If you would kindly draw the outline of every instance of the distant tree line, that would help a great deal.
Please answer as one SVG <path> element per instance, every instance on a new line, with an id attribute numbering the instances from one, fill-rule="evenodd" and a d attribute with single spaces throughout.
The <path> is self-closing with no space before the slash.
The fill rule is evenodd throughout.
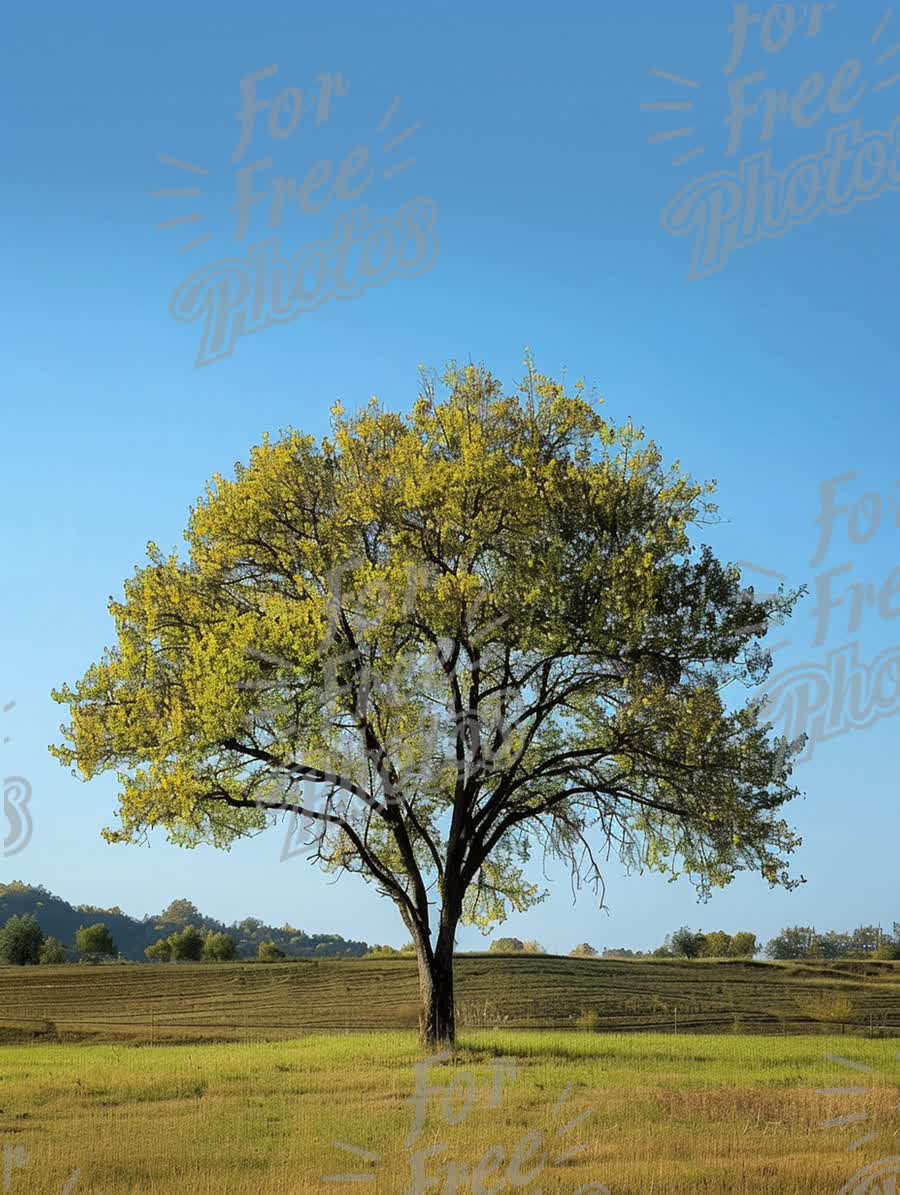
<path id="1" fill-rule="evenodd" d="M 785 928 L 767 944 L 765 952 L 768 957 L 777 960 L 808 959 L 857 959 L 900 960 L 900 922 L 894 922 L 890 933 L 877 926 L 861 926 L 849 933 L 831 930 L 821 933 L 809 926 L 797 926 Z"/>
<path id="2" fill-rule="evenodd" d="M 205 938 L 211 935 L 226 935 L 235 942 L 235 957 L 239 959 L 258 958 L 261 944 L 270 943 L 286 958 L 361 958 L 369 948 L 364 941 L 347 940 L 334 934 L 309 934 L 290 925 L 274 927 L 252 917 L 229 925 L 201 914 L 195 905 L 188 899 L 173 900 L 161 913 L 140 918 L 131 917 L 116 906 L 107 909 L 85 904 L 74 906 L 50 893 L 46 888 L 15 882 L 0 884 L 0 928 L 12 917 L 31 916 L 36 920 L 45 938 L 57 941 L 69 960 L 79 956 L 75 940 L 78 930 L 92 923 L 104 923 L 116 945 L 116 952 L 121 958 L 135 961 L 145 959 L 147 948 L 192 926 Z"/>
<path id="3" fill-rule="evenodd" d="M 238 958 L 237 945 L 234 937 L 222 932 L 201 933 L 194 925 L 188 925 L 182 930 L 160 939 L 145 950 L 145 957 L 152 962 L 176 962 L 183 961 L 228 962 Z M 263 962 L 273 962 L 285 959 L 288 955 L 271 939 L 258 942 L 256 960 Z"/>
<path id="4" fill-rule="evenodd" d="M 759 951 L 756 934 L 749 931 L 739 931 L 732 935 L 723 930 L 718 930 L 709 932 L 695 931 L 683 925 L 671 934 L 667 935 L 662 945 L 652 952 L 652 957 L 711 958 L 753 958 Z"/>
<path id="5" fill-rule="evenodd" d="M 174 900 L 161 914 L 140 920 L 127 916 L 117 906 L 109 909 L 86 905 L 72 906 L 42 888 L 15 882 L 0 885 L 0 964 L 53 964 L 81 960 L 97 962 L 112 958 L 161 962 L 194 961 L 226 962 L 236 958 L 271 962 L 286 958 L 398 958 L 416 955 L 412 941 L 397 949 L 389 945 L 373 946 L 332 935 L 309 935 L 287 924 L 278 930 L 252 917 L 230 925 L 202 916 L 189 899 Z M 774 960 L 900 959 L 900 922 L 894 922 L 890 933 L 877 925 L 860 926 L 850 932 L 828 931 L 821 933 L 811 926 L 786 927 L 762 949 L 755 934 L 747 930 L 731 934 L 723 930 L 705 932 L 682 926 L 666 937 L 662 945 L 647 952 L 621 947 L 600 950 L 585 941 L 569 951 L 571 957 L 613 959 L 675 958 L 752 958 L 761 953 Z M 537 941 L 502 936 L 490 943 L 491 954 L 547 954 L 543 945 Z"/>
<path id="6" fill-rule="evenodd" d="M 75 935 L 74 947 L 69 949 L 55 937 L 45 937 L 37 919 L 31 915 L 13 915 L 0 930 L 0 964 L 13 965 L 60 964 L 71 961 L 99 962 L 119 955 L 107 925 L 101 922 L 79 928 Z M 152 962 L 202 961 L 207 962 L 227 962 L 237 958 L 236 943 L 233 937 L 221 932 L 202 933 L 191 924 L 159 940 L 145 949 L 145 957 Z M 274 941 L 268 940 L 259 944 L 256 957 L 263 962 L 271 962 L 286 958 L 285 954 Z"/>
<path id="7" fill-rule="evenodd" d="M 599 950 L 588 943 L 580 943 L 569 952 L 571 957 L 612 959 L 684 958 L 751 959 L 761 953 L 774 960 L 819 959 L 853 959 L 900 960 L 900 923 L 894 923 L 890 933 L 877 926 L 861 926 L 849 933 L 830 930 L 820 934 L 812 927 L 790 927 L 783 930 L 762 949 L 754 932 L 742 931 L 731 934 L 723 930 L 705 932 L 682 926 L 666 937 L 662 945 L 651 951 L 634 950 L 622 947 Z M 505 936 L 491 943 L 490 952 L 499 954 L 546 953 L 541 943 Z"/>
<path id="8" fill-rule="evenodd" d="M 145 957 L 152 962 L 203 961 L 225 962 L 236 958 L 236 944 L 233 937 L 219 932 L 203 934 L 194 925 L 187 925 L 183 930 L 177 931 L 166 937 L 159 939 L 145 949 Z"/>
<path id="9" fill-rule="evenodd" d="M 659 957 L 744 957 L 751 958 L 759 951 L 755 934 L 745 931 L 730 935 L 722 931 L 714 931 L 706 934 L 683 927 L 666 937 L 664 944 L 655 950 L 646 952 L 624 948 L 608 948 L 601 950 L 586 942 L 580 943 L 569 952 L 569 956 L 577 958 L 636 959 Z M 545 948 L 535 940 L 524 941 L 513 937 L 503 937 L 492 942 L 489 949 L 492 954 L 517 954 L 521 953 L 546 954 Z"/>

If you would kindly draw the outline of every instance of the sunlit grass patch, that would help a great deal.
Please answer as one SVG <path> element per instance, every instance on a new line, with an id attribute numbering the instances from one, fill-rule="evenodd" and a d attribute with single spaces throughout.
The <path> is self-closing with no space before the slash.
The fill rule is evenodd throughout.
<path id="1" fill-rule="evenodd" d="M 28 1153 L 28 1167 L 14 1173 L 9 1193 L 61 1192 L 76 1167 L 81 1172 L 75 1192 L 228 1195 L 360 1190 L 360 1181 L 326 1182 L 328 1175 L 371 1175 L 377 1192 L 408 1192 L 417 1150 L 435 1150 L 423 1164 L 439 1191 L 450 1168 L 471 1169 L 484 1159 L 499 1166 L 490 1183 L 495 1185 L 525 1141 L 541 1138 L 540 1173 L 527 1188 L 561 1195 L 589 1182 L 603 1182 L 614 1195 L 661 1193 L 836 1190 L 867 1162 L 897 1151 L 897 1066 L 894 1043 L 837 1037 L 731 1037 L 470 1030 L 449 1059 L 422 1072 L 427 1089 L 420 1135 L 408 1142 L 416 1121 L 416 1068 L 424 1060 L 413 1033 L 307 1038 L 287 1042 L 138 1047 L 35 1044 L 0 1049 L 0 1144 L 20 1144 Z M 822 1127 L 850 1110 L 867 1114 L 864 1126 Z M 864 1090 L 853 1099 L 821 1092 L 852 1085 Z M 852 1153 L 847 1147 L 864 1132 L 875 1133 L 871 1142 Z"/>

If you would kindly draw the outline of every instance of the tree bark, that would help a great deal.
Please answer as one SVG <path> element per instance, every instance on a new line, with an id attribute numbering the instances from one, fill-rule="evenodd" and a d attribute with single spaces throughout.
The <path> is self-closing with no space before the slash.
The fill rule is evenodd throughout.
<path id="1" fill-rule="evenodd" d="M 453 963 L 454 932 L 442 926 L 433 952 L 417 943 L 420 999 L 419 1029 L 421 1045 L 430 1048 L 454 1045 L 456 1036 Z"/>

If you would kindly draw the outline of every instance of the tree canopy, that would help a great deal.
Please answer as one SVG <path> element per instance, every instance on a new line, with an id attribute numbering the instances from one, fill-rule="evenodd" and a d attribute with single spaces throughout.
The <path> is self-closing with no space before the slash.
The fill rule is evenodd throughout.
<path id="1" fill-rule="evenodd" d="M 8 919 L 0 931 L 0 963 L 11 965 L 26 965 L 37 964 L 40 960 L 40 953 L 44 940 L 44 936 L 39 924 L 34 916 L 14 916 Z"/>
<path id="2" fill-rule="evenodd" d="M 108 927 L 105 923 L 97 923 L 91 926 L 79 928 L 75 936 L 75 948 L 77 953 L 83 957 L 96 958 L 103 956 L 110 956 L 116 954 L 116 948 Z"/>
<path id="3" fill-rule="evenodd" d="M 169 936 L 168 941 L 170 948 L 170 956 L 173 961 L 197 961 L 201 959 L 204 947 L 204 938 L 193 925 L 189 925 Z"/>
<path id="4" fill-rule="evenodd" d="M 687 875 L 704 896 L 745 869 L 791 887 L 787 857 L 799 841 L 781 817 L 797 745 L 771 739 L 758 702 L 737 700 L 741 685 L 760 685 L 772 663 L 759 641 L 794 600 L 783 592 L 762 600 L 691 534 L 715 516 L 711 487 L 665 464 L 657 446 L 629 422 L 616 425 L 578 383 L 570 392 L 532 369 L 513 396 L 483 367 L 449 368 L 444 396 L 425 374 L 417 401 L 406 416 L 378 402 L 352 415 L 334 407 L 332 435 L 317 440 L 291 429 L 251 451 L 249 463 L 214 477 L 191 513 L 185 557 L 149 544 L 148 561 L 110 602 L 118 640 L 75 686 L 53 694 L 69 706 L 72 721 L 54 753 L 86 778 L 114 768 L 120 783 L 119 826 L 105 832 L 110 841 L 133 842 L 162 826 L 174 843 L 227 845 L 289 811 L 308 827 L 310 849 L 327 870 L 359 872 L 394 901 L 418 948 L 425 1004 L 439 988 L 447 1006 L 452 948 L 459 921 L 489 928 L 545 895 L 525 872 L 535 848 L 568 863 L 575 881 L 602 881 L 599 853 L 614 850 L 631 866 Z M 447 1007 L 430 1012 L 438 1037 L 452 1035 L 452 993 Z"/>

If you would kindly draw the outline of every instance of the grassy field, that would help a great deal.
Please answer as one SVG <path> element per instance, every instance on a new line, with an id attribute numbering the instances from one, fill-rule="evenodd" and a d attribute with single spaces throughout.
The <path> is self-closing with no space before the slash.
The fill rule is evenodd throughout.
<path id="1" fill-rule="evenodd" d="M 462 956 L 457 963 L 457 1004 L 462 1028 L 571 1028 L 588 1024 L 602 1031 L 675 1031 L 708 1032 L 766 1033 L 855 1032 L 900 1036 L 900 963 L 786 964 L 662 960 L 626 962 L 533 956 Z M 312 1032 L 399 1030 L 414 1027 L 417 1017 L 415 962 L 411 960 L 301 962 L 263 965 L 235 964 L 127 965 L 0 968 L 0 1041 L 70 1038 L 154 1043 L 227 1040 L 284 1040 Z"/>
<path id="2" fill-rule="evenodd" d="M 253 1195 L 328 1191 L 341 1195 L 366 1187 L 379 1192 L 516 1190 L 574 1193 L 587 1183 L 616 1195 L 838 1192 L 861 1169 L 900 1152 L 896 1042 L 840 1037 L 764 1037 L 482 1030 L 465 1032 L 453 1059 L 416 1074 L 421 1057 L 413 1034 L 309 1036 L 294 1041 L 154 1046 L 34 1043 L 0 1048 L 0 1190 L 15 1195 L 177 1195 Z M 457 1184 L 444 1180 L 455 1167 Z"/>
<path id="3" fill-rule="evenodd" d="M 197 1191 L 203 1195 L 358 1191 L 360 1183 L 381 1193 L 496 1191 L 649 1193 L 838 1192 L 863 1166 L 900 1153 L 900 1106 L 896 1081 L 900 1036 L 900 968 L 895 964 L 815 965 L 463 956 L 456 965 L 461 1040 L 454 1056 L 423 1074 L 427 1090 L 417 1102 L 416 977 L 412 960 L 168 966 L 115 965 L 0 969 L 0 1188 L 3 1195 L 166 1195 Z M 847 1022 L 840 1033 L 823 1019 L 837 1014 Z M 413 1136 L 419 1109 L 428 1114 Z"/>

